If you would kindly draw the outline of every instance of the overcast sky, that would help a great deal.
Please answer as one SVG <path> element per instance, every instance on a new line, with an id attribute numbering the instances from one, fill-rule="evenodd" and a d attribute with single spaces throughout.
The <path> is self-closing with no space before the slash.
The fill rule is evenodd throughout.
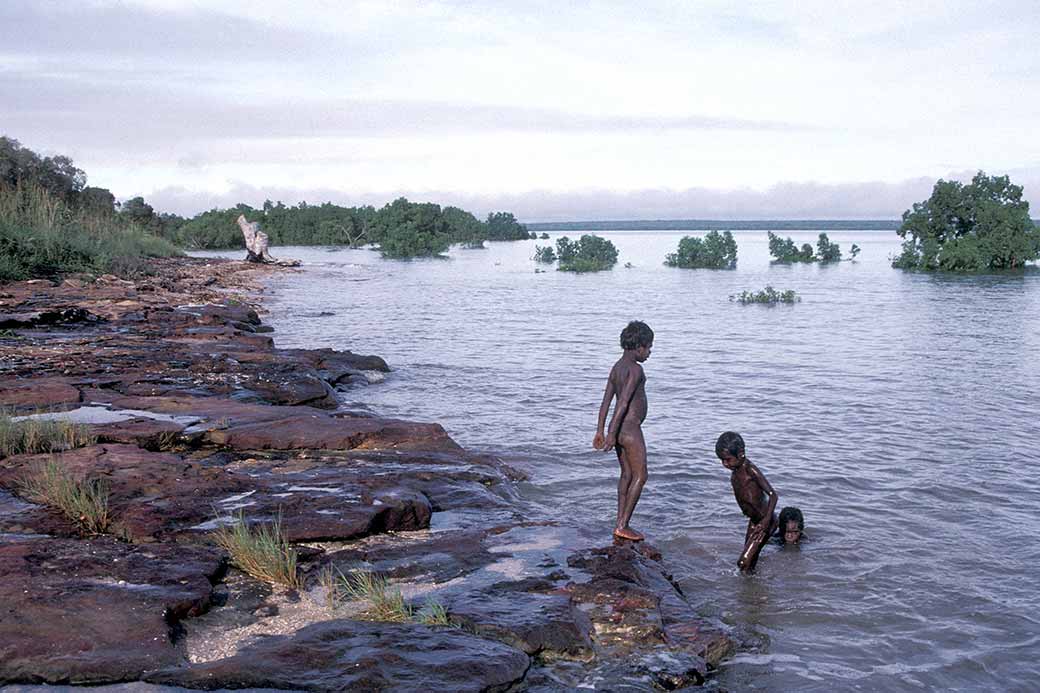
<path id="1" fill-rule="evenodd" d="M 323 2 L 213 1 L 0 0 L 0 132 L 39 152 L 69 154 L 93 184 L 111 189 L 121 199 L 141 194 L 159 210 L 191 214 L 211 207 L 276 200 L 380 205 L 397 196 L 462 206 L 482 216 L 494 208 L 515 211 L 522 221 L 659 218 L 895 218 L 942 177 L 969 177 L 976 169 L 1013 176 L 1040 217 L 1040 15 L 1035 1 L 789 2 L 451 2 Z"/>

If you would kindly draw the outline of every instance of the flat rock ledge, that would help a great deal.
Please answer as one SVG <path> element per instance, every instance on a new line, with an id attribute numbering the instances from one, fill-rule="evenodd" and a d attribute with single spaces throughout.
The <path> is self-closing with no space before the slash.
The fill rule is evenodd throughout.
<path id="1" fill-rule="evenodd" d="M 68 419 L 88 427 L 96 442 L 75 449 L 0 457 L 0 684 L 19 691 L 57 683 L 139 691 L 187 689 L 496 691 L 675 690 L 698 685 L 736 646 L 722 626 L 703 620 L 669 575 L 654 547 L 623 542 L 594 548 L 580 527 L 533 519 L 515 487 L 524 475 L 497 459 L 462 450 L 438 424 L 397 420 L 341 410 L 336 392 L 377 382 L 390 370 L 381 357 L 334 350 L 277 349 L 254 304 L 266 274 L 288 270 L 247 263 L 182 258 L 155 262 L 151 276 L 133 283 L 109 276 L 0 285 L 0 405 L 9 415 Z M 293 590 L 275 586 L 239 571 L 214 541 L 213 530 L 236 521 L 280 524 L 297 553 L 301 585 Z M 53 460 L 77 480 L 100 480 L 107 490 L 110 523 L 104 535 L 88 535 L 73 518 L 26 498 L 25 482 Z M 440 624 L 373 622 L 365 604 L 331 598 L 329 577 L 359 571 L 384 576 L 417 616 L 441 608 Z"/>

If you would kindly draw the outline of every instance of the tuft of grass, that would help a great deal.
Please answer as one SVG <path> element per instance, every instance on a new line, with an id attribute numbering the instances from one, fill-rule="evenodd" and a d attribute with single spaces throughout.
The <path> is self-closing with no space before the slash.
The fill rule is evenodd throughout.
<path id="1" fill-rule="evenodd" d="M 405 600 L 399 588 L 392 588 L 387 579 L 370 572 L 356 572 L 341 576 L 338 584 L 343 600 L 367 602 L 369 606 L 362 614 L 368 620 L 398 622 L 411 622 L 414 617 L 414 610 Z"/>
<path id="2" fill-rule="evenodd" d="M 87 532 L 93 534 L 102 534 L 109 528 L 110 520 L 108 505 L 109 490 L 106 483 L 99 479 L 76 480 L 58 460 L 52 458 L 37 466 L 20 483 L 20 494 L 32 501 L 53 507 L 78 524 Z"/>
<path id="3" fill-rule="evenodd" d="M 89 426 L 73 423 L 67 420 L 60 420 L 29 418 L 15 420 L 7 414 L 0 412 L 0 458 L 24 453 L 33 454 L 58 452 L 94 444 L 96 439 Z"/>
<path id="4" fill-rule="evenodd" d="M 745 305 L 750 304 L 776 304 L 780 303 L 791 304 L 801 301 L 801 297 L 798 296 L 794 290 L 790 290 L 778 291 L 767 285 L 762 291 L 758 292 L 743 291 L 739 294 L 729 296 L 730 301 L 735 301 Z"/>
<path id="5" fill-rule="evenodd" d="M 444 606 L 431 597 L 427 600 L 419 614 L 417 619 L 419 623 L 427 625 L 455 626 L 449 619 L 447 611 Z"/>
<path id="6" fill-rule="evenodd" d="M 256 578 L 293 588 L 299 588 L 302 583 L 297 567 L 297 554 L 286 539 L 282 529 L 280 515 L 275 522 L 248 524 L 241 512 L 235 522 L 223 527 L 212 533 L 213 539 L 230 554 L 232 563 L 243 571 Z"/>
<path id="7" fill-rule="evenodd" d="M 364 620 L 391 622 L 413 622 L 428 625 L 452 626 L 445 607 L 432 598 L 427 600 L 421 610 L 417 611 L 405 600 L 399 588 L 391 586 L 388 579 L 368 571 L 352 571 L 345 574 L 332 566 L 327 566 L 319 575 L 319 583 L 325 589 L 327 608 L 336 609 L 345 601 L 364 603 L 367 608 L 358 616 Z"/>

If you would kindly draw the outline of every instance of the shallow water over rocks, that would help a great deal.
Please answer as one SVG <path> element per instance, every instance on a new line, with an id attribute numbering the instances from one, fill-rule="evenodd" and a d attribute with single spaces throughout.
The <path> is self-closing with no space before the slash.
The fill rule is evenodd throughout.
<path id="1" fill-rule="evenodd" d="M 741 255 L 735 272 L 674 270 L 660 265 L 683 233 L 606 233 L 622 252 L 617 269 L 594 275 L 535 273 L 534 242 L 494 243 L 488 250 L 453 250 L 449 259 L 392 263 L 367 250 L 284 248 L 279 254 L 303 259 L 305 272 L 274 278 L 268 305 L 276 346 L 349 348 L 382 355 L 394 369 L 379 386 L 341 393 L 349 409 L 441 423 L 462 446 L 500 456 L 531 475 L 521 490 L 548 515 L 608 536 L 615 504 L 616 461 L 590 449 L 604 376 L 618 353 L 617 334 L 630 318 L 644 319 L 657 331 L 653 355 L 647 363 L 649 480 L 634 521 L 658 547 L 688 595 L 701 595 L 700 613 L 731 624 L 751 646 L 726 664 L 711 685 L 740 690 L 1029 690 L 1040 677 L 1040 610 L 1035 573 L 1040 551 L 1030 538 L 1040 529 L 1040 474 L 1036 446 L 1040 438 L 1040 274 L 968 277 L 907 274 L 888 267 L 899 240 L 892 232 L 831 232 L 844 249 L 854 242 L 864 249 L 857 262 L 828 266 L 770 266 L 764 232 L 735 232 Z M 745 435 L 749 454 L 780 493 L 780 503 L 804 509 L 810 539 L 803 546 L 765 549 L 756 576 L 743 578 L 734 568 L 745 526 L 711 446 L 719 433 L 729 428 Z M 804 301 L 791 307 L 739 306 L 727 296 L 768 286 L 798 291 Z M 795 242 L 815 242 L 815 233 L 793 233 Z"/>

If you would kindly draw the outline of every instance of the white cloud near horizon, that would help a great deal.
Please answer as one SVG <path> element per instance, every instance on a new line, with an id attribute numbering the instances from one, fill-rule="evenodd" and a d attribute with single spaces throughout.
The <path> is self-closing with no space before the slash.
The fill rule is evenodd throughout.
<path id="1" fill-rule="evenodd" d="M 929 191 L 935 179 L 981 169 L 1011 176 L 1040 209 L 1040 141 L 1031 135 L 1040 112 L 1040 52 L 1034 49 L 1040 19 L 1030 2 L 885 2 L 868 4 L 758 3 L 746 8 L 715 0 L 694 4 L 660 0 L 636 6 L 516 2 L 484 7 L 460 2 L 300 2 L 289 12 L 272 0 L 36 2 L 8 0 L 0 6 L 0 132 L 39 152 L 69 154 L 96 184 L 124 198 L 142 194 L 159 209 L 189 214 L 219 205 L 275 199 L 382 204 L 398 194 L 481 210 L 510 208 L 527 220 L 668 218 L 892 218 Z"/>

